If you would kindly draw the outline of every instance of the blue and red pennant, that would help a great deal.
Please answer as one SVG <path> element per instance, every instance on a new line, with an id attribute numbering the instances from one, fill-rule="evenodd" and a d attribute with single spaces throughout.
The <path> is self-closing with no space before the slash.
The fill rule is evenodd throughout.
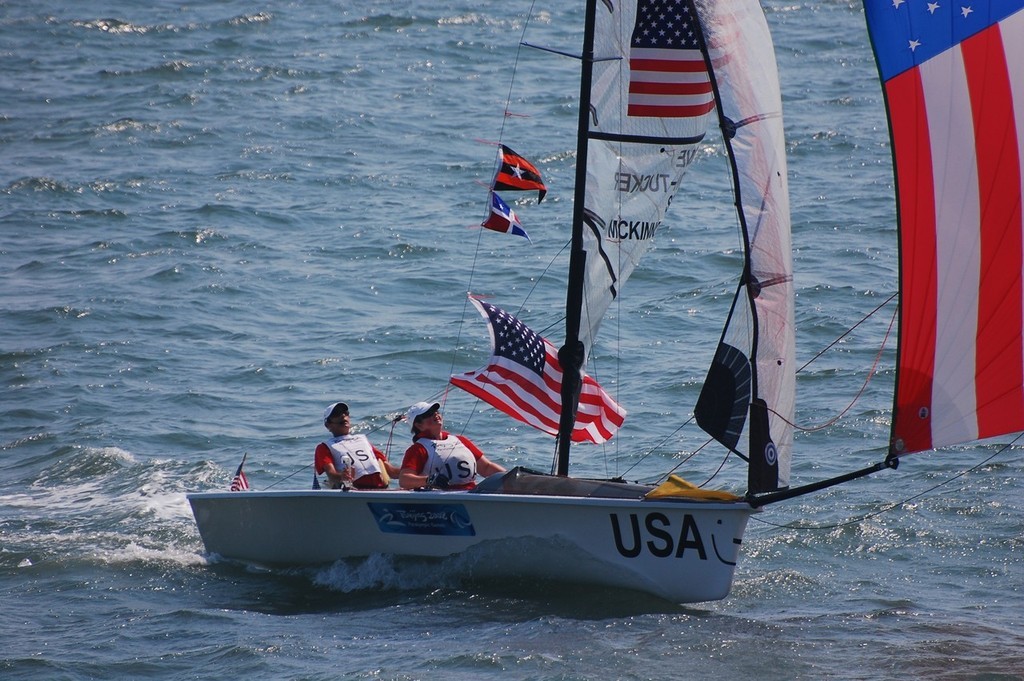
<path id="1" fill-rule="evenodd" d="M 490 211 L 486 219 L 482 222 L 482 226 L 493 231 L 512 234 L 523 237 L 530 240 L 514 211 L 506 204 L 496 192 L 490 191 L 491 198 Z"/>

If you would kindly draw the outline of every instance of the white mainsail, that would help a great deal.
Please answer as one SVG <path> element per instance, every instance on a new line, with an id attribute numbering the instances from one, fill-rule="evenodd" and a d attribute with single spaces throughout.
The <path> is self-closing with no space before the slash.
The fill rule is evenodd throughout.
<path id="1" fill-rule="evenodd" d="M 672 2 L 670 14 L 664 15 L 666 3 L 643 0 L 636 2 L 598 3 L 594 35 L 594 57 L 587 145 L 587 167 L 583 243 L 587 258 L 579 338 L 589 354 L 602 317 L 644 254 L 649 250 L 672 199 L 705 134 L 714 109 L 712 89 L 697 37 L 698 27 L 687 2 Z M 651 38 L 671 30 L 670 38 Z"/>
<path id="2" fill-rule="evenodd" d="M 756 494 L 788 486 L 795 390 L 795 350 L 789 207 L 779 81 L 770 37 L 761 6 L 754 0 L 717 3 L 683 0 L 640 0 L 634 2 L 598 4 L 595 18 L 589 97 L 581 100 L 589 109 L 582 132 L 585 136 L 586 179 L 581 247 L 586 254 L 578 336 L 585 357 L 591 351 L 600 321 L 627 278 L 650 247 L 689 165 L 695 158 L 717 104 L 726 144 L 732 160 L 746 259 L 733 308 L 696 411 L 700 425 L 728 448 L 741 453 L 740 436 L 749 433 L 749 489 Z"/>

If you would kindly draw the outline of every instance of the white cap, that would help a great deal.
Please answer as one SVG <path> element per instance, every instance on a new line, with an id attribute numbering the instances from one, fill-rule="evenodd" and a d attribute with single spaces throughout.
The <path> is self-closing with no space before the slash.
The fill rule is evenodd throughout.
<path id="1" fill-rule="evenodd" d="M 406 418 L 410 425 L 412 433 L 416 433 L 416 429 L 414 423 L 416 419 L 426 414 L 435 412 L 441 408 L 439 403 L 418 402 L 410 407 L 406 414 Z"/>
<path id="2" fill-rule="evenodd" d="M 324 411 L 323 419 L 325 423 L 333 416 L 336 409 L 343 413 L 349 413 L 348 405 L 342 402 L 336 402 L 328 406 Z"/>

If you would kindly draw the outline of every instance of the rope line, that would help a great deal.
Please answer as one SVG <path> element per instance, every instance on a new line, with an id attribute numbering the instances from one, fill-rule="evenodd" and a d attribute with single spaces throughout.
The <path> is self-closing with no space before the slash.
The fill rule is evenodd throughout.
<path id="1" fill-rule="evenodd" d="M 872 377 L 877 373 L 877 368 L 896 319 L 898 308 L 894 312 L 885 336 L 882 341 L 866 380 L 849 405 L 828 421 L 818 426 L 803 427 L 793 423 L 773 410 L 769 410 L 789 425 L 804 432 L 812 432 L 829 427 L 845 415 L 856 403 L 863 394 Z M 797 370 L 798 374 L 820 358 L 829 350 L 896 298 L 897 294 L 893 293 L 886 299 L 816 354 Z M 623 474 L 623 477 L 694 421 L 695 417 L 691 417 L 659 442 L 653 445 L 636 460 Z M 659 476 L 656 480 L 660 481 L 665 479 L 707 446 L 714 442 L 714 438 L 709 438 L 703 444 L 681 460 L 667 472 Z M 711 482 L 722 468 L 721 464 L 718 469 L 701 487 Z"/>
<path id="2" fill-rule="evenodd" d="M 852 399 L 847 406 L 830 419 L 816 426 L 802 426 L 792 422 L 771 408 L 767 410 L 793 428 L 802 432 L 816 432 L 831 426 L 848 413 L 862 396 L 870 382 L 877 372 L 878 366 L 897 318 L 898 306 L 894 311 L 885 335 L 883 338 L 867 376 L 860 389 Z M 834 341 L 825 349 L 800 368 L 797 373 L 805 368 L 855 328 L 868 318 L 866 317 L 839 338 Z M 869 316 L 874 314 L 894 298 L 896 294 L 892 294 L 888 300 L 871 312 Z"/>
<path id="3" fill-rule="evenodd" d="M 754 516 L 750 519 L 775 528 L 814 531 L 831 530 L 858 524 L 875 517 L 882 515 L 922 497 L 930 494 L 936 490 L 947 485 L 960 478 L 983 467 L 1010 449 L 1024 437 L 1024 433 L 1019 433 L 1010 443 L 1003 445 L 1000 449 L 976 464 L 955 474 L 943 481 L 899 501 L 891 503 L 880 509 L 840 523 L 813 526 L 789 523 L 774 523 Z"/>

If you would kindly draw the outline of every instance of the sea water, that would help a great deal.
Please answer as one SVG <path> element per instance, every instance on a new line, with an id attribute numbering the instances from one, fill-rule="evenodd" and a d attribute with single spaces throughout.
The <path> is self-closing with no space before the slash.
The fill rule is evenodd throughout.
<path id="1" fill-rule="evenodd" d="M 750 523 L 731 596 L 719 602 L 684 607 L 631 593 L 566 584 L 473 580 L 471 564 L 373 559 L 304 570 L 267 570 L 214 561 L 205 556 L 185 493 L 226 489 L 242 456 L 253 488 L 308 488 L 324 405 L 348 401 L 357 427 L 398 461 L 409 442 L 405 425 L 392 423 L 413 401 L 443 399 L 448 427 L 471 437 L 497 462 L 549 470 L 552 440 L 445 388 L 447 375 L 483 366 L 490 345 L 484 321 L 466 303 L 466 292 L 487 296 L 557 343 L 560 339 L 574 160 L 578 62 L 519 46 L 520 40 L 578 53 L 583 3 L 554 3 L 531 3 L 404 0 L 211 3 L 39 0 L 0 3 L 0 375 L 3 381 L 0 432 L 0 677 L 7 679 L 167 678 L 428 679 L 902 678 L 1024 679 L 1024 464 L 1011 438 L 906 458 L 899 469 L 768 508 Z M 792 483 L 803 485 L 883 459 L 891 404 L 897 254 L 890 150 L 882 97 L 858 2 L 771 2 L 764 4 L 777 47 L 783 88 L 793 216 L 800 365 L 829 349 L 798 375 L 798 431 Z M 651 481 L 672 467 L 694 482 L 742 490 L 743 466 L 711 449 L 689 419 L 735 287 L 741 255 L 722 148 L 712 134 L 649 255 L 604 323 L 589 369 L 630 413 L 623 431 L 606 447 L 578 447 L 573 473 Z M 479 230 L 499 139 L 537 163 L 549 185 L 546 200 L 509 195 L 533 241 Z M 310 529 L 346 521 L 316 517 Z"/>

